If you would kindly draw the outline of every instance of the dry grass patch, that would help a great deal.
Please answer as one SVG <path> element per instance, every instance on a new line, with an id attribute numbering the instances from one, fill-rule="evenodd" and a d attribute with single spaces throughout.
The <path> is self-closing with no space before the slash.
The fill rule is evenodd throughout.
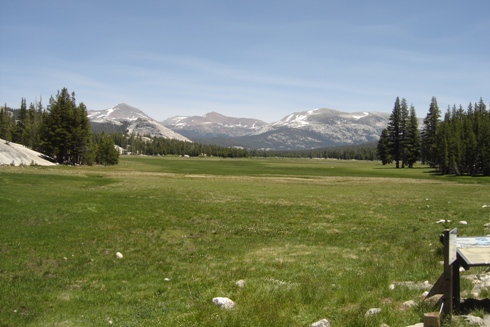
<path id="1" fill-rule="evenodd" d="M 342 248 L 331 246 L 309 246 L 302 244 L 298 244 L 294 245 L 289 245 L 270 247 L 265 247 L 248 252 L 244 256 L 244 262 L 248 263 L 259 262 L 300 262 L 309 261 L 330 256 L 335 257 L 335 260 L 350 259 L 357 259 L 357 255 L 350 249 Z"/>

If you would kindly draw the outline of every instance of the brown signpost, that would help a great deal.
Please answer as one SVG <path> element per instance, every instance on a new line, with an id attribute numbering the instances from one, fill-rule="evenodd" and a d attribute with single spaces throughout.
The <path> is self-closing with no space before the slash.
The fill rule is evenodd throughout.
<path id="1" fill-rule="evenodd" d="M 432 288 L 428 294 L 427 298 L 436 294 L 443 294 L 443 302 L 441 311 L 451 319 L 452 317 L 453 309 L 459 309 L 460 305 L 460 272 L 459 270 L 461 266 L 467 270 L 476 266 L 490 266 L 490 237 L 483 236 L 471 237 L 457 237 L 457 229 L 450 230 L 446 228 L 441 239 L 444 245 L 444 271 Z"/>

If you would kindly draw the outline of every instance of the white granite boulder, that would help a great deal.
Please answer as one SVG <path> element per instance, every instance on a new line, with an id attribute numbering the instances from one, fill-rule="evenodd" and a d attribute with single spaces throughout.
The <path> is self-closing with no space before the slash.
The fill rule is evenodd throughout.
<path id="1" fill-rule="evenodd" d="M 310 325 L 310 327 L 329 327 L 331 326 L 329 321 L 326 319 L 322 319 Z"/>
<path id="2" fill-rule="evenodd" d="M 216 297 L 212 299 L 212 302 L 219 307 L 225 309 L 231 309 L 235 306 L 235 302 L 232 300 L 226 297 Z"/>

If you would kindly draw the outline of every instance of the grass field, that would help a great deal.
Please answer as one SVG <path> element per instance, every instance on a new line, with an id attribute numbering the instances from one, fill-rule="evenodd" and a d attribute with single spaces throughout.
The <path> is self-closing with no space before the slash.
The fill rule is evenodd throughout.
<path id="1" fill-rule="evenodd" d="M 434 282 L 442 272 L 442 253 L 438 237 L 444 226 L 434 223 L 440 219 L 452 219 L 451 227 L 458 227 L 460 235 L 483 235 L 489 232 L 482 226 L 490 221 L 490 197 L 490 178 L 452 177 L 434 175 L 427 167 L 399 170 L 372 162 L 261 158 L 247 159 L 122 157 L 116 167 L 0 167 L 0 326 L 217 326 L 305 326 L 326 317 L 333 326 L 406 326 L 421 322 L 424 312 L 433 310 L 420 302 L 421 291 L 399 286 L 391 291 L 388 286 L 397 281 Z M 220 295 L 237 302 L 233 310 L 218 309 L 211 301 Z M 366 318 L 365 312 L 372 307 L 382 308 L 381 314 Z M 401 304 L 413 299 L 420 305 L 407 309 Z M 234 284 L 239 280 L 246 281 L 243 289 Z M 472 288 L 463 281 L 463 293 Z M 118 251 L 124 255 L 123 259 L 115 258 Z M 457 225 L 463 219 L 468 225 Z"/>

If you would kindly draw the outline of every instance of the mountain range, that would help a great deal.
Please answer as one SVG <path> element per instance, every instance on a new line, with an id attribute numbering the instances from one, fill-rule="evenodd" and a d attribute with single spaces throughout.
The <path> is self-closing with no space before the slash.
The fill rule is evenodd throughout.
<path id="1" fill-rule="evenodd" d="M 361 144 L 378 141 L 380 133 L 387 125 L 390 114 L 378 112 L 359 112 L 349 113 L 327 108 L 323 108 L 293 113 L 274 123 L 267 123 L 258 119 L 228 117 L 215 112 L 208 113 L 203 116 L 178 116 L 169 118 L 161 122 L 156 121 L 137 108 L 124 104 L 120 104 L 108 109 L 88 112 L 88 116 L 94 131 L 116 131 L 178 139 L 179 140 L 226 146 L 232 146 L 257 149 L 280 150 L 301 150 L 326 147 Z"/>

